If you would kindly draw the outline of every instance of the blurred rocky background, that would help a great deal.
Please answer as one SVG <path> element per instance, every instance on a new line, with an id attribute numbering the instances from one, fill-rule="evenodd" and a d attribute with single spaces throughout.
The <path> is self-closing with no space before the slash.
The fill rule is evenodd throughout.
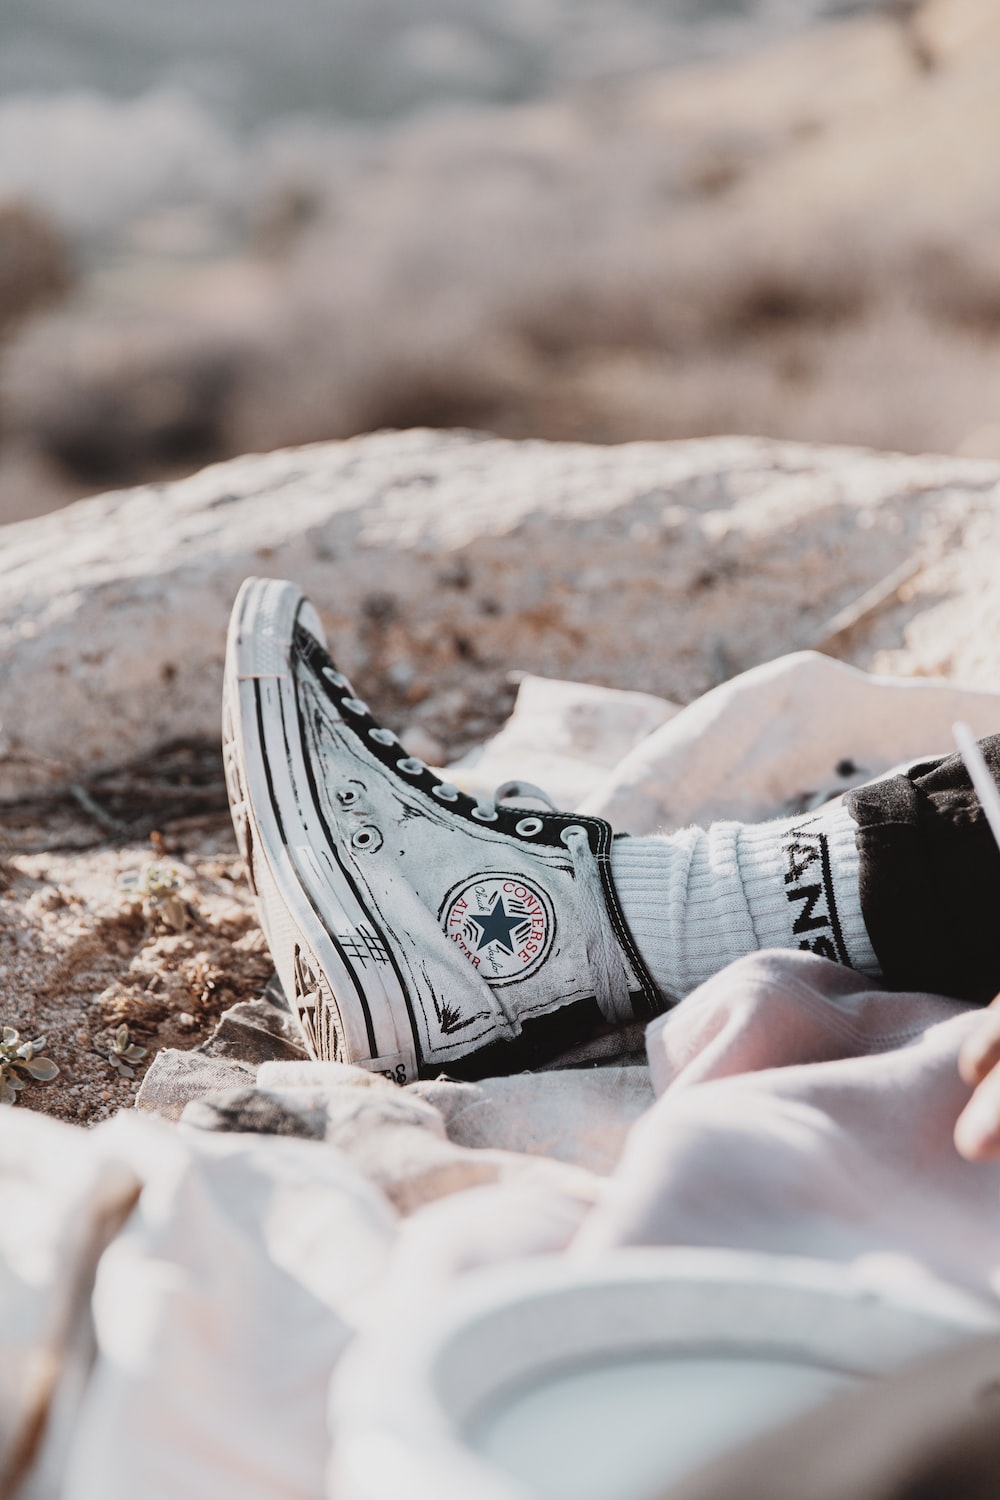
<path id="1" fill-rule="evenodd" d="M 985 457 L 1000 456 L 1000 9 L 995 0 L 838 4 L 833 0 L 336 0 L 126 6 L 119 0 L 10 0 L 0 13 L 0 520 L 23 519 L 99 489 L 180 476 L 213 459 L 391 426 L 471 426 L 506 435 L 612 442 L 736 433 Z"/>

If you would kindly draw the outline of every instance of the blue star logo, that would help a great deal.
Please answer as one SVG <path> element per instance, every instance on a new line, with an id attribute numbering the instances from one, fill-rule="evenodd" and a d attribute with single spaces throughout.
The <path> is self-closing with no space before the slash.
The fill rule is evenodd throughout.
<path id="1" fill-rule="evenodd" d="M 525 921 L 523 914 L 510 915 L 503 904 L 502 894 L 498 891 L 489 912 L 481 915 L 473 915 L 468 919 L 480 928 L 480 936 L 477 946 L 477 952 L 494 943 L 512 955 L 514 950 L 510 934 Z"/>

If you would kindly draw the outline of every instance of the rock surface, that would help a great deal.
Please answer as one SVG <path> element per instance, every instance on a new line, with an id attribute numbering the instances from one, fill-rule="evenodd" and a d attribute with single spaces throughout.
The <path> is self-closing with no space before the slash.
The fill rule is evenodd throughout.
<path id="1" fill-rule="evenodd" d="M 179 738 L 217 739 L 226 623 L 238 583 L 251 573 L 293 578 L 315 599 L 340 662 L 393 727 L 429 730 L 448 752 L 496 727 L 510 705 L 506 677 L 512 669 L 636 689 L 685 703 L 733 673 L 788 651 L 822 645 L 859 665 L 902 674 L 949 675 L 990 686 L 1000 681 L 998 463 L 896 456 L 735 438 L 611 448 L 507 441 L 417 430 L 241 458 L 178 482 L 102 496 L 0 531 L 1 797 L 64 782 Z"/>

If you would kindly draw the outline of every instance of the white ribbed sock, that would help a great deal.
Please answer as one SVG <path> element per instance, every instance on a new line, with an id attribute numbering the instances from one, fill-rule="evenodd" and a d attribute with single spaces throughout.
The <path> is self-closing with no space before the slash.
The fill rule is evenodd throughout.
<path id="1" fill-rule="evenodd" d="M 671 999 L 679 999 L 732 960 L 758 949 L 774 947 L 809 950 L 874 976 L 881 973 L 862 918 L 858 889 L 859 860 L 855 837 L 857 825 L 841 803 L 830 808 L 762 824 L 718 823 L 707 829 L 689 827 L 670 835 L 614 840 L 611 859 L 612 871 L 624 915 L 641 954 L 658 985 Z"/>

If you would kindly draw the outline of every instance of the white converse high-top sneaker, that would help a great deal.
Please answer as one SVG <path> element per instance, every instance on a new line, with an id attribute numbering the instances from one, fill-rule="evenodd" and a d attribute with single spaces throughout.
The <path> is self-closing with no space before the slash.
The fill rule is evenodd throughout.
<path id="1" fill-rule="evenodd" d="M 407 754 L 392 732 L 380 726 L 326 653 L 318 614 L 293 584 L 252 578 L 243 585 L 234 607 L 228 642 L 224 702 L 226 772 L 236 832 L 276 968 L 312 1055 L 378 1069 L 400 1082 L 447 1071 L 469 1077 L 533 1066 L 611 1026 L 648 1019 L 665 1007 L 623 919 L 610 873 L 611 828 L 600 819 L 474 801 Z"/>

